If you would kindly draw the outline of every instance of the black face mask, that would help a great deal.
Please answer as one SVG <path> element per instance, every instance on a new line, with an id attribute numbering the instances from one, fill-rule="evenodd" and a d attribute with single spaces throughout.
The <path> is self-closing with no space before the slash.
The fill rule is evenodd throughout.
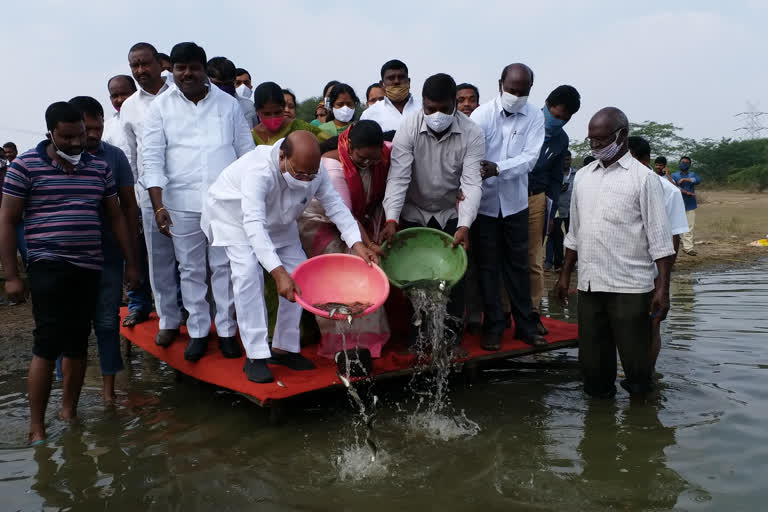
<path id="1" fill-rule="evenodd" d="M 232 84 L 216 84 L 220 89 L 234 97 L 236 97 L 236 89 L 234 85 Z"/>

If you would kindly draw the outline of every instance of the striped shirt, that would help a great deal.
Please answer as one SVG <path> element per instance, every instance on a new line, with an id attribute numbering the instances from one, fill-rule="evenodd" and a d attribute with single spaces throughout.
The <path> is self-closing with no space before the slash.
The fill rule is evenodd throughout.
<path id="1" fill-rule="evenodd" d="M 44 260 L 62 261 L 84 268 L 101 270 L 103 261 L 101 242 L 101 220 L 98 209 L 105 198 L 117 195 L 112 173 L 105 161 L 84 153 L 73 174 L 66 172 L 60 164 L 52 160 L 45 152 L 49 141 L 43 141 L 34 149 L 28 151 L 16 158 L 9 167 L 3 186 L 3 194 L 24 199 L 24 224 L 29 262 Z"/>
<path id="2" fill-rule="evenodd" d="M 672 237 L 665 211 L 662 187 L 657 175 L 627 153 L 606 169 L 600 160 L 590 163 L 575 174 L 570 209 L 570 227 L 564 243 L 567 248 L 578 252 L 578 289 L 583 291 L 623 293 L 645 293 L 654 289 L 654 261 L 674 254 Z"/>

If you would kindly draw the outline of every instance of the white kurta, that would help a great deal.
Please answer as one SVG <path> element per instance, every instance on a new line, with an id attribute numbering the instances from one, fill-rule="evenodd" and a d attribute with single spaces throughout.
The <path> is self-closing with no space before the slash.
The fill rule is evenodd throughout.
<path id="1" fill-rule="evenodd" d="M 264 297 L 263 277 L 259 264 L 269 272 L 282 265 L 289 274 L 306 258 L 301 246 L 297 224 L 298 218 L 314 197 L 325 207 L 328 216 L 337 226 L 345 243 L 350 247 L 362 239 L 356 221 L 334 188 L 322 165 L 316 177 L 304 190 L 290 189 L 279 167 L 279 152 L 280 140 L 273 146 L 260 146 L 226 168 L 208 191 L 208 198 L 201 224 L 213 248 L 226 247 L 231 269 L 238 323 L 248 359 L 262 359 L 270 357 L 267 330 L 267 315 Z M 273 342 L 274 347 L 293 352 L 300 352 L 299 337 L 300 306 L 280 297 L 277 321 Z"/>
<path id="2" fill-rule="evenodd" d="M 210 309 L 207 299 L 207 269 L 211 270 L 211 289 L 216 308 L 215 321 L 219 337 L 230 337 L 236 334 L 235 311 L 229 263 L 224 248 L 209 247 L 200 223 L 202 210 L 209 185 L 214 182 L 224 168 L 255 146 L 237 100 L 216 87 L 210 87 L 206 96 L 196 104 L 188 99 L 174 84 L 150 105 L 144 124 L 143 140 L 144 144 L 142 184 L 147 190 L 156 186 L 163 190 L 163 203 L 171 217 L 173 224 L 170 229 L 175 253 L 179 264 L 182 298 L 189 315 L 186 325 L 191 338 L 202 338 L 208 336 L 211 325 Z"/>

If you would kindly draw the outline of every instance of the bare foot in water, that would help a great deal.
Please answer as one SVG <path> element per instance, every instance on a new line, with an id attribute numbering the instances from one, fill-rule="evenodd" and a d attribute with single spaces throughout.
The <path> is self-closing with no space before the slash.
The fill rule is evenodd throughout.
<path id="1" fill-rule="evenodd" d="M 43 425 L 39 425 L 35 426 L 31 426 L 30 431 L 28 437 L 28 441 L 30 445 L 37 444 L 43 442 L 47 439 L 47 435 L 45 429 Z"/>
<path id="2" fill-rule="evenodd" d="M 75 420 L 76 418 L 76 411 L 72 409 L 66 409 L 62 408 L 59 413 L 59 418 L 64 421 L 71 422 Z"/>

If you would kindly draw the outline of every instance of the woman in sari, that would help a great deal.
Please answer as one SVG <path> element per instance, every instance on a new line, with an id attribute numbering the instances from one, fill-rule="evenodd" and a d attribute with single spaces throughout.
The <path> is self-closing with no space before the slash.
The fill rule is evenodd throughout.
<path id="1" fill-rule="evenodd" d="M 333 185 L 358 222 L 364 244 L 378 252 L 378 246 L 374 243 L 384 222 L 384 214 L 382 206 L 390 160 L 391 144 L 385 143 L 380 126 L 375 121 L 361 121 L 351 126 L 338 137 L 337 149 L 326 152 L 320 160 Z M 349 252 L 334 224 L 329 220 L 319 202 L 313 200 L 298 221 L 302 245 L 308 257 L 324 254 Z M 383 345 L 389 340 L 390 332 L 385 311 L 383 307 L 373 313 L 355 320 L 352 324 L 352 337 L 346 336 L 351 349 L 356 343 L 359 348 L 369 348 L 372 357 L 380 357 Z M 331 358 L 338 352 L 344 349 L 341 336 L 336 330 L 336 321 L 317 316 L 317 320 L 321 335 L 321 344 L 317 354 Z"/>
<path id="2" fill-rule="evenodd" d="M 331 136 L 338 136 L 349 127 L 355 114 L 355 110 L 360 102 L 351 86 L 343 83 L 339 83 L 332 88 L 329 97 L 329 102 L 331 110 L 327 117 L 328 121 L 318 127 L 327 132 Z"/>
<path id="3" fill-rule="evenodd" d="M 331 137 L 328 133 L 304 121 L 286 118 L 284 114 L 286 103 L 283 89 L 277 84 L 273 82 L 266 82 L 259 85 L 254 91 L 254 102 L 260 123 L 251 130 L 255 145 L 271 145 L 295 131 L 302 130 L 311 132 L 321 141 Z"/>

